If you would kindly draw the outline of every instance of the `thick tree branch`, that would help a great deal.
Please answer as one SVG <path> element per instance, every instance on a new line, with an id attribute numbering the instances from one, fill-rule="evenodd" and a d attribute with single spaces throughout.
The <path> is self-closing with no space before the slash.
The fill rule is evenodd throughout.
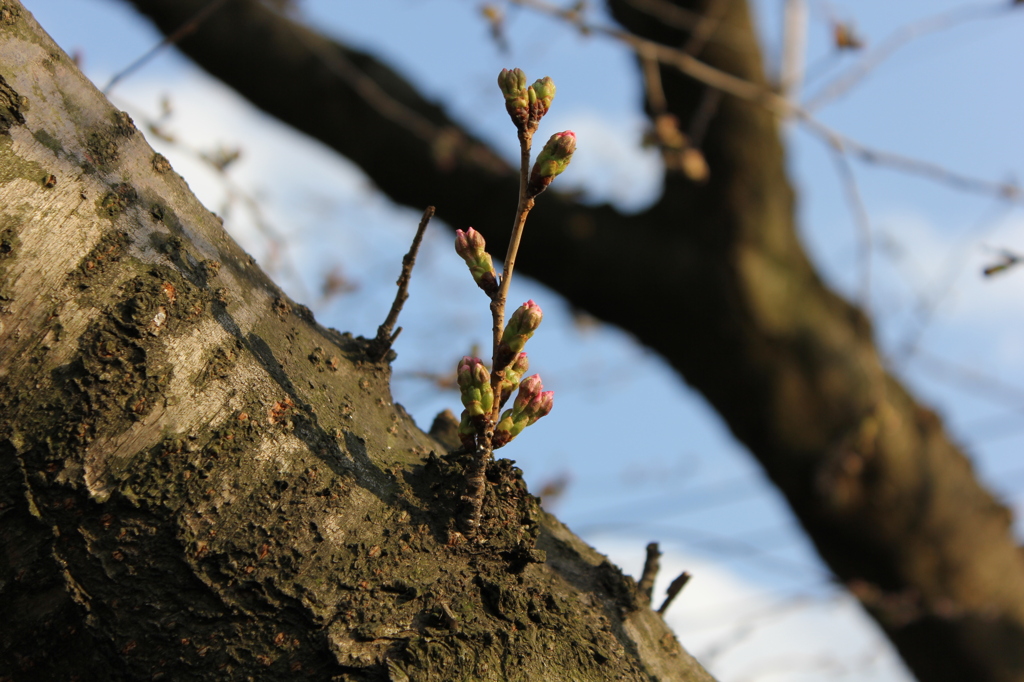
<path id="1" fill-rule="evenodd" d="M 1009 514 L 978 483 L 964 454 L 953 445 L 937 417 L 916 402 L 885 369 L 864 314 L 825 288 L 799 245 L 794 224 L 793 193 L 786 180 L 783 151 L 774 116 L 758 105 L 725 96 L 708 127 L 702 146 L 712 179 L 700 187 L 671 172 L 661 201 L 646 214 L 625 218 L 609 207 L 587 208 L 547 195 L 524 249 L 523 268 L 564 295 L 570 302 L 626 329 L 665 356 L 712 403 L 780 487 L 827 562 L 882 624 L 920 680 L 1024 680 L 1024 568 L 1009 529 Z M 325 49 L 341 52 L 393 99 L 446 132 L 457 129 L 438 108 L 422 101 L 402 79 L 368 56 L 348 51 L 263 9 L 258 3 L 236 0 L 180 46 L 188 55 L 261 107 L 355 160 L 391 198 L 406 205 L 437 204 L 439 215 L 456 226 L 475 225 L 493 244 L 507 239 L 506 219 L 515 195 L 515 176 L 465 134 L 451 134 L 455 152 L 439 157 L 434 146 L 385 116 L 323 62 Z M 730 36 L 747 35 L 746 41 L 709 42 L 700 60 L 746 82 L 765 88 L 763 68 L 745 3 L 733 2 L 722 22 Z M 685 43 L 687 35 L 636 10 L 632 3 L 611 1 L 616 17 L 634 34 L 671 46 Z M 701 101 L 704 87 L 670 69 L 661 69 L 668 109 L 685 125 Z M 132 0 L 166 32 L 192 13 L 198 0 Z M 700 14 L 706 2 L 676 3 Z"/>
<path id="2" fill-rule="evenodd" d="M 491 466 L 481 523 L 484 546 L 460 544 L 453 527 L 466 466 L 390 402 L 388 367 L 365 354 L 369 344 L 318 326 L 307 309 L 290 302 L 231 239 L 123 112 L 115 111 L 15 0 L 5 0 L 0 15 L 0 419 L 0 679 L 16 682 L 59 680 L 441 680 L 547 679 L 552 669 L 570 679 L 707 682 L 712 679 L 677 643 L 660 617 L 638 601 L 635 584 L 539 508 L 509 460 Z"/>

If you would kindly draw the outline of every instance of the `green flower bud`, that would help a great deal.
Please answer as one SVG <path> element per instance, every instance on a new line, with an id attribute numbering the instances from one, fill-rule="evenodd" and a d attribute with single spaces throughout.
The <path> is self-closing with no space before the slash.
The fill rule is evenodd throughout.
<path id="1" fill-rule="evenodd" d="M 460 394 L 465 410 L 464 414 L 472 418 L 486 418 L 490 413 L 493 407 L 493 393 L 490 383 L 490 374 L 479 358 L 466 356 L 461 360 L 457 370 L 457 382 L 460 388 Z"/>
<path id="2" fill-rule="evenodd" d="M 549 77 L 544 77 L 543 79 L 539 79 L 533 83 L 528 90 L 529 106 L 529 126 L 532 132 L 536 130 L 542 117 L 546 114 L 550 107 L 556 92 L 556 88 L 553 80 Z"/>
<path id="3" fill-rule="evenodd" d="M 471 227 L 466 231 L 456 230 L 456 239 L 455 244 L 456 252 L 465 260 L 476 283 L 486 293 L 490 296 L 496 295 L 499 288 L 495 269 L 493 265 L 492 258 L 485 250 L 486 245 L 482 235 Z"/>
<path id="4" fill-rule="evenodd" d="M 541 308 L 534 301 L 529 300 L 517 309 L 509 319 L 504 331 L 495 356 L 495 371 L 504 370 L 523 349 L 526 343 L 539 326 L 543 316 Z"/>
<path id="5" fill-rule="evenodd" d="M 550 412 L 553 406 L 553 391 L 543 391 L 543 386 L 539 375 L 534 375 L 520 382 L 520 389 L 512 408 L 504 412 L 496 427 L 492 441 L 492 447 L 497 448 L 508 443 L 526 428 L 531 425 Z"/>
<path id="6" fill-rule="evenodd" d="M 521 69 L 517 68 L 512 70 L 503 69 L 498 77 L 498 84 L 505 98 L 506 108 L 518 130 L 526 129 L 530 116 L 530 94 L 526 84 L 526 75 Z"/>
<path id="7" fill-rule="evenodd" d="M 527 191 L 529 196 L 534 197 L 546 189 L 555 177 L 564 171 L 568 165 L 576 148 L 576 137 L 574 131 L 566 131 L 552 135 L 539 155 L 533 167 L 529 181 Z"/>
<path id="8" fill-rule="evenodd" d="M 500 392 L 499 407 L 501 407 L 506 403 L 512 392 L 519 384 L 523 376 L 529 367 L 528 357 L 526 353 L 520 352 L 513 360 L 511 364 L 506 368 L 499 384 Z"/>

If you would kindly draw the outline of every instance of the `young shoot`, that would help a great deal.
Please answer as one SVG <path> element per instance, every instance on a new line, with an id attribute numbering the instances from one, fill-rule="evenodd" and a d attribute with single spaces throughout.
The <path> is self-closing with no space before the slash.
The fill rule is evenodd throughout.
<path id="1" fill-rule="evenodd" d="M 539 375 L 525 376 L 529 366 L 524 347 L 539 327 L 543 316 L 540 306 L 531 300 L 518 307 L 505 324 L 505 309 L 516 257 L 527 217 L 537 198 L 568 165 L 577 145 L 573 131 L 558 132 L 550 137 L 531 168 L 531 148 L 533 136 L 552 103 L 556 89 L 551 77 L 541 78 L 528 87 L 525 73 L 518 69 L 503 69 L 498 78 L 498 84 L 505 99 L 505 106 L 518 132 L 521 154 L 519 199 L 509 245 L 499 279 L 483 236 L 471 227 L 466 230 L 456 230 L 455 251 L 465 261 L 476 284 L 490 299 L 493 339 L 490 371 L 480 358 L 465 357 L 458 363 L 457 378 L 464 407 L 459 429 L 460 438 L 466 450 L 474 455 L 473 464 L 467 475 L 467 510 L 463 527 L 471 536 L 477 531 L 485 492 L 486 468 L 495 450 L 509 443 L 525 429 L 550 412 L 553 405 L 553 391 L 544 391 Z M 502 408 L 518 389 L 512 407 L 502 412 Z"/>

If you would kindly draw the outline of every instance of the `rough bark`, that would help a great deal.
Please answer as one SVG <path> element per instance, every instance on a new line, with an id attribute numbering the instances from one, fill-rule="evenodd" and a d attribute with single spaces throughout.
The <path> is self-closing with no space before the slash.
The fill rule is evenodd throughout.
<path id="1" fill-rule="evenodd" d="M 389 401 L 389 367 L 365 358 L 365 341 L 318 326 L 308 311 L 287 299 L 234 242 L 124 114 L 112 108 L 16 2 L 0 2 L 0 467 L 0 680 L 527 680 L 712 680 L 675 640 L 661 618 L 639 603 L 633 582 L 540 509 L 509 461 L 491 467 L 480 544 L 467 542 L 453 530 L 464 479 L 462 463 Z"/>
<path id="2" fill-rule="evenodd" d="M 1010 514 L 978 482 L 964 453 L 952 443 L 935 414 L 915 401 L 883 364 L 864 315 L 824 286 L 799 244 L 777 121 L 757 106 L 725 97 L 702 143 L 711 171 L 711 182 L 696 186 L 677 173 L 666 173 L 664 196 L 642 215 L 624 217 L 608 206 L 586 207 L 552 193 L 543 196 L 521 259 L 525 271 L 562 293 L 571 303 L 628 330 L 668 359 L 714 406 L 779 486 L 826 562 L 880 623 L 921 680 L 1024 680 L 1024 566 L 1010 530 Z M 516 180 L 510 171 L 381 61 L 337 44 L 248 0 L 233 0 L 181 44 L 181 50 L 263 109 L 331 146 L 354 161 L 395 201 L 414 206 L 435 203 L 440 216 L 455 226 L 475 225 L 494 244 L 504 243 Z M 724 20 L 731 36 L 727 46 L 711 41 L 700 57 L 727 72 L 763 84 L 763 67 L 745 2 L 731 2 Z M 616 17 L 637 34 L 671 45 L 684 44 L 687 36 L 635 10 L 625 0 L 609 0 Z M 687 123 L 703 96 L 705 88 L 671 70 L 661 70 L 670 111 Z M 195 12 L 200 0 L 130 0 L 167 33 Z M 705 0 L 676 2 L 700 13 Z"/>

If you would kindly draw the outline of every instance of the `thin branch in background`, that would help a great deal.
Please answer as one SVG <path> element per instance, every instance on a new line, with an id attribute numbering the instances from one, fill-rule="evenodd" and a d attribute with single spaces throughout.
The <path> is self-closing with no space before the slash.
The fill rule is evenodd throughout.
<path id="1" fill-rule="evenodd" d="M 808 27 L 808 9 L 806 0 L 786 0 L 783 6 L 783 22 L 782 52 L 779 69 L 779 91 L 784 98 L 792 102 L 797 101 L 803 81 Z"/>
<path id="2" fill-rule="evenodd" d="M 103 89 L 103 93 L 108 96 L 115 85 L 121 80 L 140 68 L 161 51 L 167 47 L 175 44 L 199 28 L 202 23 L 226 2 L 226 0 L 213 0 L 204 7 L 172 33 L 168 35 L 156 45 L 112 77 Z"/>
<path id="3" fill-rule="evenodd" d="M 643 39 L 623 30 L 583 22 L 578 12 L 565 10 L 541 0 L 506 0 L 511 4 L 530 8 L 547 15 L 559 18 L 574 26 L 584 34 L 599 34 L 619 41 L 631 47 L 636 53 L 648 55 L 663 64 L 675 67 L 687 76 L 725 93 L 761 106 L 781 117 L 791 116 L 802 122 L 808 131 L 833 146 L 838 146 L 865 162 L 894 168 L 911 175 L 917 175 L 965 191 L 984 193 L 1019 203 L 1024 203 L 1024 193 L 1018 185 L 981 179 L 947 169 L 938 164 L 872 148 L 834 130 L 814 118 L 810 112 L 789 102 L 763 86 L 732 75 L 711 66 L 677 49 Z"/>
<path id="4" fill-rule="evenodd" d="M 370 76 L 361 70 L 346 57 L 339 46 L 310 29 L 283 16 L 281 21 L 291 28 L 295 36 L 319 56 L 323 65 L 336 76 L 346 83 L 372 108 L 385 118 L 400 126 L 431 146 L 438 166 L 443 168 L 451 164 L 456 156 L 468 156 L 481 166 L 499 174 L 510 172 L 511 168 L 499 157 L 481 145 L 470 141 L 456 128 L 437 126 L 424 116 L 392 97 Z"/>
<path id="5" fill-rule="evenodd" d="M 688 40 L 682 48 L 683 52 L 694 56 L 698 55 L 721 27 L 726 8 L 729 0 L 712 0 L 694 28 Z"/>
<path id="6" fill-rule="evenodd" d="M 634 8 L 658 20 L 667 26 L 683 30 L 691 31 L 696 35 L 702 21 L 704 21 L 708 13 L 703 14 L 680 7 L 665 0 L 626 0 L 626 2 Z M 714 32 L 714 36 L 707 36 L 711 41 L 739 47 L 744 45 L 743 37 L 729 27 L 722 27 L 722 30 Z"/>
<path id="7" fill-rule="evenodd" d="M 999 2 L 998 4 L 978 5 L 957 8 L 919 21 L 903 27 L 881 42 L 879 46 L 868 52 L 859 62 L 824 86 L 802 106 L 806 112 L 812 112 L 842 96 L 859 83 L 874 69 L 899 49 L 918 38 L 964 24 L 968 22 L 998 16 L 1015 9 L 1015 5 L 1005 2 Z"/>
<path id="8" fill-rule="evenodd" d="M 981 179 L 954 171 L 935 163 L 876 149 L 862 144 L 826 126 L 810 116 L 800 112 L 795 115 L 801 118 L 809 131 L 832 145 L 842 147 L 847 154 L 856 157 L 863 162 L 887 167 L 913 175 L 919 176 L 962 191 L 989 195 L 1008 201 L 1024 204 L 1024 193 L 1016 182 L 999 182 Z"/>
<path id="9" fill-rule="evenodd" d="M 949 251 L 946 258 L 936 285 L 930 288 L 930 295 L 920 296 L 918 304 L 915 308 L 915 317 L 912 328 L 905 333 L 893 357 L 894 362 L 898 364 L 904 362 L 915 353 L 925 333 L 933 320 L 938 309 L 950 294 L 957 279 L 964 270 L 970 254 L 969 246 L 1001 224 L 1013 209 L 1011 205 L 998 203 L 968 230 Z"/>
<path id="10" fill-rule="evenodd" d="M 435 207 L 429 205 L 424 212 L 413 239 L 409 252 L 403 257 L 401 273 L 396 283 L 398 287 L 395 298 L 385 321 L 381 324 L 373 341 L 373 353 L 378 361 L 384 360 L 401 331 L 402 327 L 394 328 L 399 315 L 408 297 L 408 286 L 418 251 L 426 229 L 435 212 Z"/>
<path id="11" fill-rule="evenodd" d="M 745 615 L 740 621 L 740 625 L 717 640 L 705 646 L 698 656 L 705 666 L 712 667 L 725 655 L 756 633 L 762 632 L 766 621 L 777 620 L 819 604 L 824 604 L 837 601 L 843 593 L 837 593 L 824 598 L 817 598 L 805 595 L 798 595 L 787 597 L 756 613 Z"/>
<path id="12" fill-rule="evenodd" d="M 859 271 L 859 285 L 858 304 L 866 314 L 871 312 L 871 290 L 873 243 L 871 223 L 853 170 L 841 147 L 833 147 L 832 155 L 843 189 L 857 228 Z"/>
<path id="13" fill-rule="evenodd" d="M 919 349 L 913 357 L 919 363 L 929 368 L 931 377 L 945 380 L 949 383 L 970 391 L 977 396 L 991 401 L 1002 406 L 1010 403 L 1024 406 L 1024 388 L 1006 382 L 1001 379 L 974 368 L 941 358 L 935 355 Z"/>
<path id="14" fill-rule="evenodd" d="M 651 542 L 646 547 L 646 557 L 641 577 L 637 585 L 637 590 L 641 597 L 649 604 L 653 595 L 653 590 L 659 567 L 659 560 L 661 553 L 657 542 Z"/>
<path id="15" fill-rule="evenodd" d="M 987 277 L 1002 273 L 1024 261 L 1024 257 L 1018 254 L 1005 249 L 1001 249 L 998 255 L 998 261 L 985 267 L 982 271 L 983 275 Z"/>

